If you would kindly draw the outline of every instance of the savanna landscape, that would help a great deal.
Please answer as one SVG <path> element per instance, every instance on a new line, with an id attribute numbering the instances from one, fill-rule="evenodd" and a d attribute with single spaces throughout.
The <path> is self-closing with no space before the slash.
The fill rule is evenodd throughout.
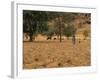
<path id="1" fill-rule="evenodd" d="M 91 34 L 91 14 L 89 13 L 81 13 L 63 12 L 57 12 L 43 11 L 39 11 L 23 10 L 23 69 L 35 69 L 46 68 L 50 68 L 69 67 L 75 67 L 86 66 L 90 66 L 91 64 Z"/>

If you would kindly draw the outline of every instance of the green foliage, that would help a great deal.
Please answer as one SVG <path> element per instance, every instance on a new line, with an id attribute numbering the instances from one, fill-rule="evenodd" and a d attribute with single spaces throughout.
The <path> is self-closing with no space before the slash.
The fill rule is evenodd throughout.
<path id="1" fill-rule="evenodd" d="M 73 25 L 68 25 L 68 26 L 64 28 L 64 35 L 69 38 L 70 37 L 71 37 L 75 34 L 76 30 Z"/>
<path id="2" fill-rule="evenodd" d="M 54 28 L 56 27 L 50 26 L 48 24 L 48 30 L 46 31 L 44 31 L 44 35 L 48 35 L 46 36 L 51 37 L 54 35 L 56 29 Z"/>
<path id="3" fill-rule="evenodd" d="M 47 12 L 41 11 L 34 11 L 24 10 L 23 13 L 23 32 L 29 33 L 30 39 L 31 42 L 32 40 L 33 35 L 35 38 L 35 34 L 36 35 L 39 33 L 43 33 L 43 32 L 48 30 L 47 21 L 48 19 Z"/>
<path id="4" fill-rule="evenodd" d="M 71 25 L 72 23 L 70 22 L 73 22 L 76 16 L 80 16 L 80 13 L 74 13 L 66 12 L 68 13 L 64 12 L 57 12 L 41 11 L 35 11 L 27 10 L 23 10 L 23 32 L 28 33 L 30 37 L 30 41 L 32 41 L 32 37 L 36 38 L 34 37 L 38 35 L 36 34 L 41 34 L 46 35 L 52 37 L 54 35 L 60 36 L 60 41 L 63 34 L 64 35 L 68 37 L 73 37 L 71 36 L 75 35 L 76 31 L 75 27 L 72 25 Z M 87 37 L 88 35 L 88 34 L 85 30 L 83 34 L 83 35 Z M 50 22 L 54 25 L 48 25 L 48 22 Z M 65 26 L 65 24 L 68 24 L 68 26 Z"/>

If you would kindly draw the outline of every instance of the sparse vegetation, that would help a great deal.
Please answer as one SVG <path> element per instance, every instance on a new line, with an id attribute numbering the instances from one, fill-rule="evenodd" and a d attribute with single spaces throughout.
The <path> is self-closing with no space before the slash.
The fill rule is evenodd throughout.
<path id="1" fill-rule="evenodd" d="M 27 60 L 24 56 L 23 67 L 25 69 L 33 69 L 38 68 L 36 69 L 41 68 L 48 68 L 63 67 L 70 67 L 85 66 L 90 66 L 91 62 L 90 45 L 90 41 L 88 40 L 82 40 L 81 44 L 79 44 L 77 40 L 76 45 L 73 45 L 71 41 L 69 40 L 67 40 L 60 43 L 59 41 L 50 41 L 44 42 L 46 41 L 42 42 L 44 41 L 37 43 L 39 42 L 24 42 L 24 53 L 23 53 L 27 58 Z M 33 50 L 31 51 L 29 53 L 29 50 Z M 38 59 L 35 58 L 38 57 Z M 40 55 L 42 56 L 39 56 Z"/>
<path id="2" fill-rule="evenodd" d="M 91 14 L 89 13 L 80 13 L 62 12 L 55 12 L 43 11 L 39 11 L 23 10 L 23 68 L 26 69 L 31 69 L 46 68 L 63 67 L 67 67 L 86 66 L 90 66 L 91 62 L 90 43 L 91 38 L 90 38 L 90 34 L 91 20 L 90 22 Z M 88 37 L 89 39 L 87 39 Z"/>

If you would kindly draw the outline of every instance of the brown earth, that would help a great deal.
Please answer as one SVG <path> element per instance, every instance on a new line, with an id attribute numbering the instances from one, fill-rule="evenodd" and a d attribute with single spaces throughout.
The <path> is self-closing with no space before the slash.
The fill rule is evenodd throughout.
<path id="1" fill-rule="evenodd" d="M 47 41 L 41 41 L 27 42 L 23 42 L 23 68 L 25 69 L 29 69 L 44 68 L 50 68 L 65 67 L 70 67 L 85 66 L 90 66 L 91 62 L 90 56 L 91 58 L 90 49 L 90 41 L 88 40 L 81 40 L 80 44 L 78 40 L 77 41 L 75 45 L 73 45 L 71 40 L 62 41 L 61 43 L 58 41 L 53 41 L 49 40 Z"/>

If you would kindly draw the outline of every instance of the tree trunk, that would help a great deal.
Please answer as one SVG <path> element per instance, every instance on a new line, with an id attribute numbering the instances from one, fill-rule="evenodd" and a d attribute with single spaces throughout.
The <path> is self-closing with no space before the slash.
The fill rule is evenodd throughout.
<path id="1" fill-rule="evenodd" d="M 32 42 L 33 41 L 32 38 L 32 33 L 30 33 L 29 36 L 30 36 L 30 40 L 28 41 Z"/>
<path id="2" fill-rule="evenodd" d="M 60 42 L 62 42 L 62 38 L 61 35 L 62 37 L 61 30 L 61 25 L 59 29 L 60 33 Z"/>
<path id="3" fill-rule="evenodd" d="M 76 42 L 76 38 L 74 33 L 72 40 L 72 41 L 75 46 Z"/>
<path id="4" fill-rule="evenodd" d="M 33 34 L 32 28 L 30 26 L 30 33 L 29 31 L 30 40 L 28 41 L 32 42 Z"/>
<path id="5" fill-rule="evenodd" d="M 72 38 L 73 36 L 72 41 L 75 46 L 76 42 L 76 31 L 75 27 L 73 31 L 73 35 Z"/>
<path id="6" fill-rule="evenodd" d="M 60 42 L 62 42 L 62 31 L 61 29 L 62 25 L 62 21 L 60 16 L 59 19 L 59 30 Z"/>

